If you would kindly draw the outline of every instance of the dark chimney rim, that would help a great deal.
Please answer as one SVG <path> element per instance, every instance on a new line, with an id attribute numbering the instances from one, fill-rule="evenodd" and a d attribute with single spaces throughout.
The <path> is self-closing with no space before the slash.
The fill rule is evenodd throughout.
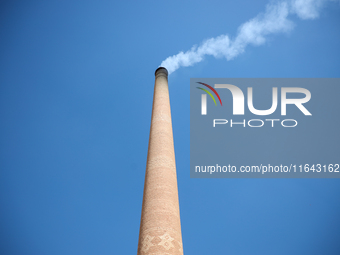
<path id="1" fill-rule="evenodd" d="M 164 73 L 167 77 L 168 76 L 168 72 L 166 68 L 164 67 L 158 67 L 155 72 L 155 76 L 157 76 L 157 73 L 160 72 Z"/>

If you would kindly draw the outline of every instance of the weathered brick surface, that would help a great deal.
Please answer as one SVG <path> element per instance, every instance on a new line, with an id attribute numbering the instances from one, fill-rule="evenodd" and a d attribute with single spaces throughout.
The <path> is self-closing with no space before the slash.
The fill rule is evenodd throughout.
<path id="1" fill-rule="evenodd" d="M 137 255 L 183 255 L 182 240 L 179 207 L 176 169 L 170 107 L 167 74 L 166 69 L 158 69 L 156 72 L 153 105 L 148 154 L 145 179 L 142 212 L 140 229 L 138 249 Z"/>

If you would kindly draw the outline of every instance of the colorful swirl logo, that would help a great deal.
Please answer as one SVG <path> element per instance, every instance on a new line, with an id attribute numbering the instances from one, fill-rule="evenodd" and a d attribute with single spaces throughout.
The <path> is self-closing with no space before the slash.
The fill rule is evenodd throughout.
<path id="1" fill-rule="evenodd" d="M 221 105 L 222 107 L 222 102 L 220 97 L 216 90 L 211 86 L 207 84 L 200 82 L 196 82 L 198 83 L 205 86 L 211 90 L 218 98 Z M 217 105 L 216 101 L 214 97 L 211 92 L 206 89 L 199 87 L 197 87 L 197 88 L 202 90 L 206 92 L 213 100 L 215 104 L 216 105 Z"/>

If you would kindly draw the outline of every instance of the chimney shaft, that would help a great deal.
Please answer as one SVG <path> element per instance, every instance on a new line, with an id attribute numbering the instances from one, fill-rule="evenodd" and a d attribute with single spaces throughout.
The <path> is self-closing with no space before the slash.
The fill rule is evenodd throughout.
<path id="1" fill-rule="evenodd" d="M 148 154 L 145 179 L 143 200 L 141 220 L 138 249 L 137 255 L 165 254 L 172 255 L 183 255 L 178 194 L 174 148 L 168 86 L 168 73 L 165 68 L 161 67 L 155 71 L 155 82 L 153 104 L 150 133 Z"/>

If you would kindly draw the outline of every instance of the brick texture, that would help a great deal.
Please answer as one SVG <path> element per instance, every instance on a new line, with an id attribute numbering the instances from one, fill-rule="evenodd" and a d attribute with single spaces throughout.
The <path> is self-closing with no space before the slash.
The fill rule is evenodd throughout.
<path id="1" fill-rule="evenodd" d="M 167 71 L 165 68 L 158 68 L 155 74 L 155 83 L 152 114 L 147 162 L 145 179 L 141 221 L 137 255 L 183 255 L 183 251 L 179 207 L 177 181 L 173 137 L 168 86 Z"/>

